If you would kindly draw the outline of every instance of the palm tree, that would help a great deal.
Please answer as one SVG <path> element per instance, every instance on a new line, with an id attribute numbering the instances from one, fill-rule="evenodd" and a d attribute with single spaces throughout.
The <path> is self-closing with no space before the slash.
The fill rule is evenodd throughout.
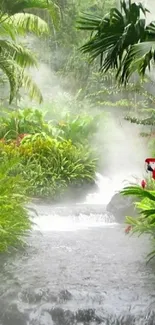
<path id="1" fill-rule="evenodd" d="M 36 15 L 34 10 L 38 9 L 42 11 L 48 11 L 54 23 L 56 16 L 58 16 L 58 8 L 52 1 L 44 0 L 0 0 L 0 68 L 7 77 L 10 84 L 10 104 L 18 92 L 19 88 L 24 87 L 28 92 L 30 98 L 36 98 L 40 103 L 42 100 L 42 96 L 40 91 L 37 86 L 26 72 L 25 69 L 30 67 L 37 66 L 37 61 L 35 56 L 32 52 L 17 41 L 18 36 L 23 36 L 28 33 L 33 33 L 38 36 L 44 35 L 49 33 L 49 29 L 47 23 L 43 19 Z"/>
<path id="2" fill-rule="evenodd" d="M 151 64 L 155 62 L 155 22 L 151 22 L 150 24 L 146 25 L 146 15 L 148 11 L 141 3 L 132 3 L 131 0 L 126 1 L 122 0 L 120 3 L 120 10 L 116 8 L 112 8 L 108 14 L 103 17 L 89 14 L 83 14 L 78 20 L 78 29 L 89 31 L 91 32 L 91 39 L 80 48 L 83 53 L 89 53 L 91 60 L 93 60 L 100 56 L 100 66 L 102 72 L 106 72 L 111 69 L 116 69 L 116 80 L 117 78 L 121 84 L 126 84 L 133 73 L 136 71 L 143 77 L 147 68 L 151 69 Z"/>

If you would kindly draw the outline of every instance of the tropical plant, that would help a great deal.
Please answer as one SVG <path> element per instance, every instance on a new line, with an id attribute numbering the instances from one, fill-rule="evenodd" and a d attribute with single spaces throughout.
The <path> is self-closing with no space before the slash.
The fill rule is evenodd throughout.
<path id="1" fill-rule="evenodd" d="M 155 21 L 147 25 L 145 17 L 148 11 L 141 3 L 132 2 L 131 0 L 122 0 L 120 3 L 120 10 L 116 8 L 112 8 L 108 14 L 104 16 L 92 14 L 85 14 L 80 17 L 77 22 L 78 24 L 78 29 L 91 32 L 91 38 L 81 48 L 82 53 L 89 53 L 92 61 L 93 60 L 100 56 L 100 61 L 101 71 L 105 73 L 111 69 L 116 69 L 116 77 L 120 83 L 126 84 L 131 76 L 136 71 L 142 76 L 144 76 L 146 69 L 151 67 L 151 63 L 155 61 Z M 141 18 L 143 14 L 144 18 Z"/>
<path id="2" fill-rule="evenodd" d="M 14 1 L 10 0 L 0 0 L 0 33 L 1 37 L 0 42 L 0 68 L 2 72 L 6 75 L 8 80 L 10 84 L 10 104 L 18 93 L 19 89 L 23 86 L 28 92 L 30 98 L 35 98 L 41 102 L 42 100 L 42 96 L 40 91 L 37 86 L 32 80 L 29 74 L 26 73 L 25 69 L 31 67 L 36 67 L 37 63 L 36 56 L 27 48 L 18 42 L 17 39 L 19 36 L 23 36 L 28 33 L 32 33 L 39 36 L 49 33 L 49 29 L 47 23 L 37 15 L 33 14 L 33 10 L 37 8 L 41 10 L 46 10 L 54 17 L 56 5 L 52 1 L 44 0 L 32 0 L 28 1 L 24 0 L 18 0 Z"/>
<path id="3" fill-rule="evenodd" d="M 30 183 L 32 189 L 30 194 L 37 196 L 49 196 L 53 199 L 58 198 L 62 196 L 66 188 L 73 185 L 81 186 L 85 183 L 94 183 L 95 177 L 96 163 L 96 159 L 91 158 L 91 152 L 87 150 L 82 147 L 76 147 L 72 144 L 71 140 L 58 142 L 60 141 L 51 138 L 46 135 L 42 134 L 36 134 L 33 136 L 28 136 L 23 139 L 19 148 L 19 152 L 23 158 L 23 166 L 24 164 L 23 174 L 27 175 L 26 177 Z"/>
<path id="4" fill-rule="evenodd" d="M 130 217 L 126 217 L 126 223 L 132 226 L 132 231 L 133 233 L 137 233 L 140 235 L 145 234 L 149 234 L 151 237 L 151 239 L 154 239 L 155 233 L 155 189 L 154 191 L 148 190 L 144 190 L 139 186 L 128 186 L 130 187 L 125 187 L 121 192 L 122 195 L 127 196 L 134 196 L 137 200 L 138 201 L 134 203 L 136 207 L 139 212 L 137 218 Z M 155 257 L 155 250 L 153 250 L 148 256 L 148 261 Z"/>
<path id="5" fill-rule="evenodd" d="M 66 189 L 72 187 L 77 188 L 81 188 L 86 184 L 94 184 L 95 180 L 95 174 L 97 163 L 97 159 L 95 159 L 93 154 L 87 146 L 76 146 L 72 144 L 71 140 L 65 141 L 59 141 L 50 137 L 44 133 L 37 133 L 34 135 L 26 135 L 20 142 L 18 146 L 14 142 L 7 144 L 1 141 L 0 148 L 0 153 L 4 160 L 13 158 L 20 159 L 20 163 L 18 164 L 17 168 L 13 170 L 14 175 L 19 174 L 29 183 L 27 194 L 31 196 L 44 197 L 49 197 L 54 200 L 62 197 Z"/>
<path id="6" fill-rule="evenodd" d="M 103 117 L 103 114 L 96 114 L 95 116 L 87 115 L 89 114 L 84 114 L 73 116 L 69 114 L 66 114 L 66 115 L 62 121 L 58 122 L 57 128 L 61 131 L 60 135 L 65 139 L 67 140 L 71 139 L 74 144 L 84 143 L 88 143 L 93 137 L 95 133 L 96 135 L 99 125 L 100 125 L 101 117 Z"/>
<path id="7" fill-rule="evenodd" d="M 4 161 L 1 154 L 0 163 L 0 252 L 5 251 L 12 247 L 15 248 L 20 244 L 24 244 L 23 237 L 26 236 L 30 230 L 32 225 L 25 204 L 27 203 L 27 199 L 25 195 L 27 189 L 27 185 L 20 175 L 13 176 L 12 172 L 17 165 L 18 160 L 14 159 L 7 159 L 6 155 Z"/>
<path id="8" fill-rule="evenodd" d="M 1 113 L 0 118 L 0 123 L 1 127 L 0 132 L 0 138 L 3 138 L 7 140 L 12 139 L 17 139 L 19 135 L 24 134 L 34 134 L 37 132 L 46 132 L 48 135 L 50 132 L 50 124 L 45 121 L 44 115 L 40 110 L 36 109 L 27 108 L 25 109 L 21 109 L 9 111 L 4 109 Z"/>
<path id="9" fill-rule="evenodd" d="M 78 114 L 74 111 L 70 113 L 68 108 L 68 112 L 63 106 L 64 111 L 59 112 L 59 107 L 55 111 L 55 105 L 53 108 L 53 102 L 48 111 L 44 112 L 38 109 L 34 109 L 28 108 L 9 111 L 7 110 L 3 110 L 0 115 L 0 123 L 1 127 L 0 132 L 0 139 L 10 140 L 13 139 L 18 139 L 18 137 L 24 134 L 33 134 L 41 132 L 45 132 L 46 134 L 56 138 L 60 140 L 72 140 L 73 144 L 86 143 L 91 142 L 94 136 L 97 132 L 99 125 L 105 121 L 105 113 L 90 114 L 82 112 Z M 52 119 L 50 121 L 50 115 Z"/>

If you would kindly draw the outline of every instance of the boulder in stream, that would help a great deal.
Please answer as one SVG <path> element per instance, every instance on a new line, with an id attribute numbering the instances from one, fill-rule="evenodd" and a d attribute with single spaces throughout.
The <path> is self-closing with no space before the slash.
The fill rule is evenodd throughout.
<path id="1" fill-rule="evenodd" d="M 124 223 L 125 221 L 125 217 L 128 216 L 136 217 L 137 215 L 138 214 L 134 204 L 135 200 L 135 198 L 121 195 L 120 193 L 116 193 L 112 198 L 108 205 L 107 204 L 106 210 L 115 217 L 116 222 L 120 223 Z"/>

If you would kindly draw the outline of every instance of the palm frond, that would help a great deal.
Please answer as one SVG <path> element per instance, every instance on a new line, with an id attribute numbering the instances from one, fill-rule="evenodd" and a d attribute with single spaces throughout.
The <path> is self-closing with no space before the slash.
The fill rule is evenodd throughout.
<path id="1" fill-rule="evenodd" d="M 124 51 L 129 47 L 130 43 L 133 44 L 137 42 L 140 36 L 140 31 L 144 26 L 144 21 L 142 20 L 139 21 L 138 25 L 134 26 L 134 24 L 129 23 L 127 26 L 125 23 L 124 18 L 122 14 L 120 13 L 118 9 L 114 8 L 110 10 L 110 14 L 105 16 L 103 19 L 97 19 L 95 20 L 87 17 L 82 17 L 80 29 L 91 30 L 92 32 L 96 31 L 95 35 L 85 44 L 81 48 L 82 53 L 89 53 L 93 60 L 100 55 L 104 58 L 101 62 L 101 70 L 104 72 L 112 68 L 119 68 L 119 62 L 123 59 Z"/>
<path id="2" fill-rule="evenodd" d="M 101 23 L 102 21 L 102 16 L 94 15 L 87 13 L 82 13 L 84 14 L 80 16 L 77 20 L 77 29 L 82 30 L 87 30 L 92 32 L 94 31 L 98 31 Z"/>
<path id="3" fill-rule="evenodd" d="M 28 67 L 32 67 L 37 66 L 37 61 L 34 53 L 21 45 L 5 40 L 1 40 L 0 38 L 0 47 L 1 55 L 5 56 L 8 58 L 12 59 L 23 68 Z"/>
<path id="4" fill-rule="evenodd" d="M 41 18 L 33 13 L 33 9 L 37 9 L 41 10 L 48 12 L 51 18 L 53 23 L 56 23 L 56 16 L 58 12 L 58 6 L 51 0 L 13 0 L 0 0 L 0 34 L 2 37 L 0 40 L 0 68 L 4 73 L 7 77 L 10 85 L 10 103 L 12 102 L 21 87 L 25 87 L 31 99 L 37 99 L 40 103 L 43 99 L 40 91 L 36 84 L 32 80 L 30 76 L 25 73 L 24 69 L 27 67 L 32 67 L 37 66 L 37 62 L 35 56 L 30 50 L 15 42 L 18 35 L 24 35 L 28 32 L 34 33 L 40 36 L 40 35 L 49 33 L 49 28 L 47 23 Z M 14 41 L 9 41 L 8 38 L 9 36 Z M 7 36 L 7 40 L 3 38 Z"/>
<path id="5" fill-rule="evenodd" d="M 27 92 L 30 98 L 33 100 L 36 99 L 40 104 L 43 100 L 43 97 L 40 90 L 37 85 L 29 75 L 24 72 L 23 71 L 22 80 L 22 85 Z"/>
<path id="6" fill-rule="evenodd" d="M 49 28 L 47 24 L 44 20 L 37 16 L 29 13 L 17 13 L 7 19 L 7 25 L 8 25 L 14 29 L 12 30 L 15 30 L 17 34 L 23 35 L 27 33 L 28 32 L 32 32 L 38 36 L 42 35 L 43 34 L 48 34 L 49 32 Z"/>
<path id="7" fill-rule="evenodd" d="M 10 85 L 10 98 L 9 102 L 11 103 L 16 96 L 18 91 L 22 87 L 26 90 L 28 94 L 31 99 L 35 99 L 40 103 L 44 100 L 41 93 L 37 85 L 36 84 L 29 75 L 27 75 L 23 69 L 17 64 L 15 60 L 11 59 L 6 59 L 1 53 L 0 58 L 0 68 L 7 77 Z"/>
<path id="8" fill-rule="evenodd" d="M 28 0 L 30 1 L 24 0 L 13 0 L 15 1 L 9 0 L 0 0 L 0 11 L 4 13 L 4 14 L 8 14 L 9 16 L 13 16 L 19 13 L 25 13 L 34 9 L 38 9 L 43 11 L 47 11 L 49 14 L 51 18 L 55 28 L 57 27 L 58 23 L 60 20 L 60 11 L 59 7 L 54 1 L 50 0 Z"/>
<path id="9" fill-rule="evenodd" d="M 11 15 L 22 12 L 29 9 L 48 9 L 49 7 L 54 5 L 54 2 L 50 0 L 14 0 L 15 1 L 9 0 L 0 0 L 0 10 L 5 13 Z"/>
<path id="10" fill-rule="evenodd" d="M 7 19 L 5 20 L 4 18 L 3 23 L 1 19 L 0 24 L 0 36 L 3 37 L 9 37 L 13 40 L 15 41 L 16 37 L 16 30 L 13 25 L 14 24 L 10 25 L 7 23 Z"/>
<path id="11" fill-rule="evenodd" d="M 117 75 L 118 76 L 121 83 L 125 83 L 126 84 L 133 73 L 137 71 L 138 72 L 140 76 L 144 77 L 145 73 L 146 73 L 146 69 L 150 69 L 152 65 L 155 61 L 155 39 L 154 37 L 154 41 L 144 42 L 139 43 L 132 46 L 131 47 L 126 55 L 122 64 L 122 65 L 121 69 Z M 120 78 L 119 76 L 120 73 Z"/>
<path id="12" fill-rule="evenodd" d="M 82 18 L 81 23 L 81 29 L 90 30 L 94 32 L 91 37 L 89 41 L 79 49 L 84 53 L 89 53 L 92 61 L 100 55 L 101 61 L 101 68 L 103 72 L 108 70 L 110 68 L 118 68 L 118 60 L 117 55 L 119 50 L 120 57 L 122 54 L 121 46 L 122 39 L 120 43 L 120 38 L 123 32 L 124 27 L 122 14 L 120 14 L 118 10 L 111 9 L 110 15 L 103 17 L 103 19 L 96 18 L 96 20 L 89 18 L 88 20 L 87 16 Z"/>
<path id="13" fill-rule="evenodd" d="M 137 18 L 140 18 L 141 14 L 141 13 L 145 16 L 147 15 L 145 14 L 150 12 L 140 1 L 139 3 L 135 2 L 131 2 L 131 0 L 125 1 L 127 0 L 121 0 L 120 3 L 121 11 L 125 11 L 124 12 L 128 20 L 133 22 L 134 24 L 137 20 Z"/>
<path id="14" fill-rule="evenodd" d="M 11 59 L 7 59 L 6 61 L 6 57 L 0 54 L 0 68 L 7 77 L 10 85 L 10 98 L 9 102 L 11 103 L 12 101 L 15 97 L 17 93 L 18 85 L 18 83 L 16 73 L 16 69 L 14 63 Z"/>
<path id="15" fill-rule="evenodd" d="M 153 22 L 146 27 L 146 22 L 145 17 L 148 10 L 140 3 L 122 0 L 120 4 L 121 9 L 113 8 L 110 11 L 106 16 L 102 17 L 86 14 L 81 16 L 77 22 L 78 24 L 77 29 L 86 30 L 91 32 L 90 40 L 85 43 L 80 49 L 82 53 L 89 53 L 91 62 L 92 61 L 100 56 L 100 70 L 104 73 L 111 69 L 116 69 L 116 78 L 122 83 L 126 84 L 132 74 L 136 71 L 142 76 L 144 75 L 147 68 L 150 68 L 152 61 L 155 61 L 155 52 L 149 43 L 151 41 L 155 41 L 155 23 Z M 144 18 L 141 17 L 141 12 L 144 16 Z"/>

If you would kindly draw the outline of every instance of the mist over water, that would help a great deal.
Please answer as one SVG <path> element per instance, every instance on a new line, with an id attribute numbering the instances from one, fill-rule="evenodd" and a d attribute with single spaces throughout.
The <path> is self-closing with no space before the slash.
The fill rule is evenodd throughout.
<path id="1" fill-rule="evenodd" d="M 100 153 L 103 163 L 103 167 L 101 166 L 96 176 L 96 182 L 98 186 L 98 192 L 87 196 L 84 200 L 84 203 L 106 204 L 110 201 L 111 197 L 125 185 L 130 182 L 139 182 L 145 173 L 144 164 L 147 154 L 147 147 L 144 138 L 140 137 L 140 132 L 144 129 L 140 126 L 132 124 L 124 119 L 125 112 L 116 107 L 112 108 L 107 107 L 107 108 L 101 106 L 99 107 L 92 107 L 92 113 L 97 110 L 99 112 L 104 111 L 107 116 L 106 122 L 103 116 L 103 124 L 101 123 L 96 135 L 94 136 L 93 145 L 95 145 L 100 142 L 101 151 Z M 74 113 L 74 104 L 71 108 L 70 101 L 75 97 L 70 91 L 68 80 L 68 90 L 63 88 L 63 82 L 47 64 L 41 62 L 39 65 L 39 69 L 32 69 L 31 73 L 34 79 L 41 90 L 44 98 L 44 103 L 39 106 L 44 112 L 47 103 L 49 110 L 51 104 L 51 118 L 52 116 L 52 107 L 54 102 L 60 106 L 60 114 L 62 114 L 62 110 L 69 109 L 71 114 Z M 25 99 L 19 104 L 24 107 L 27 102 L 27 104 L 31 103 Z M 86 111 L 85 101 L 83 101 L 83 107 Z M 35 102 L 30 106 L 38 107 Z"/>
<path id="2" fill-rule="evenodd" d="M 103 146 L 103 153 L 105 156 L 105 165 L 100 173 L 96 173 L 96 181 L 99 189 L 97 193 L 91 194 L 87 196 L 86 202 L 89 203 L 93 202 L 99 204 L 108 204 L 115 193 L 120 190 L 125 186 L 131 183 L 138 183 L 140 184 L 142 177 L 145 177 L 145 168 L 144 170 L 145 162 L 144 164 L 147 154 L 147 147 L 144 139 L 139 136 L 140 128 L 127 122 L 121 117 L 116 117 L 111 115 L 111 116 L 107 125 L 106 140 Z M 99 132 L 100 137 L 105 136 L 100 130 Z"/>

